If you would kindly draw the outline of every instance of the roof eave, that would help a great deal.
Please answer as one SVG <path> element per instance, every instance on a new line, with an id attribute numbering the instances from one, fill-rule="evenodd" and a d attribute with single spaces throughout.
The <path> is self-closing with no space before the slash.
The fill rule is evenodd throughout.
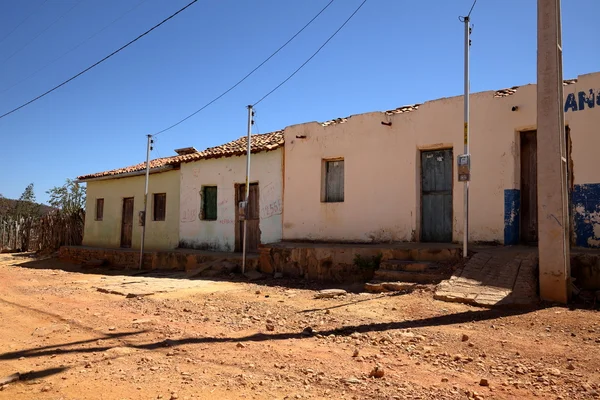
<path id="1" fill-rule="evenodd" d="M 79 178 L 74 182 L 79 183 L 90 182 L 107 180 L 124 178 L 145 175 L 146 171 L 145 169 L 140 170 L 112 175 L 108 175 L 97 177 L 83 178 Z M 176 166 L 174 165 L 169 165 L 150 169 L 150 174 L 165 172 L 170 170 L 174 170 Z"/>

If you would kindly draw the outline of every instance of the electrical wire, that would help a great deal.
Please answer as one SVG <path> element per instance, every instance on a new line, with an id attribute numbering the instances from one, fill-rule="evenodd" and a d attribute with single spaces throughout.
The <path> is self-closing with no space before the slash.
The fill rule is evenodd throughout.
<path id="1" fill-rule="evenodd" d="M 330 0 L 316 15 L 288 40 L 267 58 L 231 87 L 215 98 L 204 105 L 200 108 L 189 115 L 170 126 L 152 135 L 155 136 L 174 128 L 194 116 L 208 107 L 237 87 L 277 54 L 301 33 L 316 19 L 336 0 Z"/>
<path id="2" fill-rule="evenodd" d="M 34 11 L 33 11 L 19 23 L 6 35 L 0 40 L 0 44 L 1 44 L 9 37 L 32 16 L 49 0 L 43 0 L 35 9 Z"/>
<path id="3" fill-rule="evenodd" d="M 112 21 L 101 29 L 90 36 L 72 48 L 50 62 L 35 71 L 24 78 L 0 91 L 0 93 L 4 93 L 18 85 L 28 80 L 43 70 L 77 49 L 90 40 L 111 26 L 126 15 L 134 10 L 147 1 L 148 0 L 141 0 L 141 1 Z"/>
<path id="4" fill-rule="evenodd" d="M 80 4 L 84 0 L 79 0 L 70 8 L 64 13 L 57 18 L 49 25 L 46 28 L 39 32 L 23 46 L 13 53 L 7 58 L 2 61 L 3 64 L 7 62 L 23 50 L 33 42 L 44 33 L 47 31 L 57 23 L 64 17 Z"/>
<path id="5" fill-rule="evenodd" d="M 148 34 L 191 6 L 199 0 L 194 0 L 173 14 L 163 20 L 118 49 L 70 78 L 49 90 L 21 105 L 1 115 L 0 118 L 1 119 L 21 109 L 42 98 L 77 78 L 113 56 Z"/>
<path id="6" fill-rule="evenodd" d="M 157 141 L 155 137 L 153 136 L 151 136 L 152 142 L 153 140 L 152 145 L 151 147 L 156 154 L 157 158 L 162 158 L 162 156 L 161 156 L 157 146 Z"/>
<path id="7" fill-rule="evenodd" d="M 470 16 L 477 2 L 477 0 L 474 0 L 474 1 L 469 11 L 469 12 L 466 17 L 459 16 L 459 20 L 460 22 L 464 22 L 469 19 L 470 19 Z"/>
<path id="8" fill-rule="evenodd" d="M 474 0 L 473 4 L 467 16 L 467 18 L 469 18 L 477 2 L 477 0 Z"/>
<path id="9" fill-rule="evenodd" d="M 313 54 L 290 75 L 283 81 L 270 91 L 267 93 L 256 102 L 252 105 L 253 107 L 260 103 L 277 90 L 294 76 L 320 52 L 354 16 L 363 6 L 368 0 L 363 0 L 362 2 L 354 11 L 345 21 Z"/>

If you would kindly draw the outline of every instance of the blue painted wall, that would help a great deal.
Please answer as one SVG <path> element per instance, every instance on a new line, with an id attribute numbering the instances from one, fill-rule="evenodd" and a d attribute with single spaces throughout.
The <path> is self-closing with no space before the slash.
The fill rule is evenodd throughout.
<path id="1" fill-rule="evenodd" d="M 600 247 L 600 238 L 594 232 L 594 228 L 600 232 L 600 184 L 584 184 L 582 185 L 575 185 L 572 194 L 572 202 L 574 222 L 575 245 L 579 247 Z"/>
<path id="2" fill-rule="evenodd" d="M 573 210 L 575 245 L 579 247 L 591 247 L 600 248 L 600 184 L 585 184 L 581 185 L 575 185 L 572 192 L 571 205 Z M 516 189 L 506 189 L 504 192 L 504 245 L 516 245 L 520 243 L 520 190 Z M 594 228 L 596 228 L 597 236 Z"/>
<path id="3" fill-rule="evenodd" d="M 504 192 L 504 245 L 515 245 L 519 244 L 520 238 L 520 189 L 506 189 Z"/>

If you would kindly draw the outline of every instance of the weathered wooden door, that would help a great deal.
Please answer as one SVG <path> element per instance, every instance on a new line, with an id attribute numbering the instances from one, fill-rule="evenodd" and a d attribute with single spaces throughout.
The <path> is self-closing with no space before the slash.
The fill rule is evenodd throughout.
<path id="1" fill-rule="evenodd" d="M 260 213 L 259 190 L 258 183 L 251 183 L 249 192 L 247 220 L 247 252 L 252 253 L 257 253 L 260 242 Z M 238 228 L 236 234 L 236 251 L 242 251 L 243 247 L 244 223 L 240 221 L 236 211 L 236 220 L 238 220 Z M 245 199 L 245 184 L 237 184 L 236 204 Z"/>
<path id="2" fill-rule="evenodd" d="M 452 229 L 453 203 L 452 198 L 453 154 L 451 148 L 446 150 L 424 151 L 421 154 L 421 163 L 422 179 L 421 186 L 422 198 L 421 211 L 421 241 L 426 242 L 452 242 Z"/>
<path id="3" fill-rule="evenodd" d="M 520 232 L 521 243 L 529 244 L 536 244 L 538 240 L 538 213 L 537 190 L 537 131 L 528 131 L 526 132 L 521 132 L 521 175 L 521 209 Z"/>
<path id="4" fill-rule="evenodd" d="M 124 198 L 123 201 L 122 216 L 121 243 L 121 247 L 126 248 L 131 248 L 132 242 L 133 221 L 134 205 L 134 198 Z"/>

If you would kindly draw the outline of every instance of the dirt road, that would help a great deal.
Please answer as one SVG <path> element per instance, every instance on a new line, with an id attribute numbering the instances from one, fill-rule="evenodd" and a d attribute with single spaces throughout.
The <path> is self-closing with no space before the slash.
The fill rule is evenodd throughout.
<path id="1" fill-rule="evenodd" d="M 0 387 L 0 399 L 149 399 L 474 399 L 585 399 L 600 398 L 600 315 L 595 311 L 549 308 L 500 312 L 435 301 L 427 290 L 405 294 L 354 294 L 328 299 L 314 299 L 315 288 L 292 286 L 291 282 L 276 280 L 254 283 L 192 280 L 120 275 L 100 270 L 76 272 L 76 267 L 53 259 L 37 260 L 22 256 L 0 255 L 0 380 L 19 371 L 21 380 Z M 143 289 L 150 295 L 126 298 L 126 294 Z"/>

